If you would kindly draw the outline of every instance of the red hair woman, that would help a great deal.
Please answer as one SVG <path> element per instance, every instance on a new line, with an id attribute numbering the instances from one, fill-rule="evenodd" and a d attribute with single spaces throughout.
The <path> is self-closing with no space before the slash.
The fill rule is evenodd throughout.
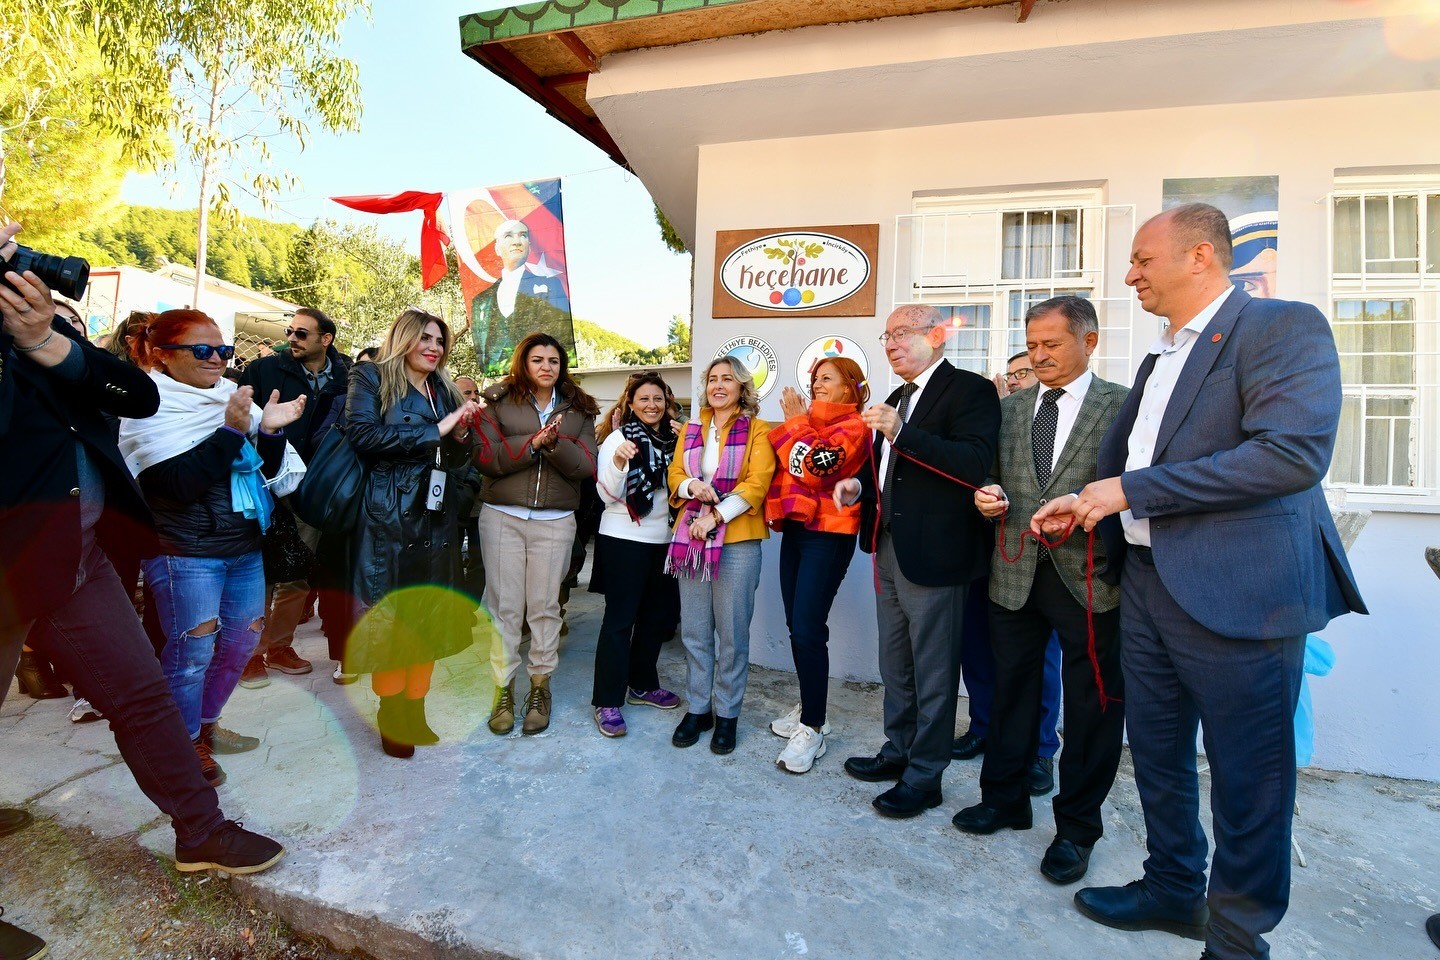
<path id="1" fill-rule="evenodd" d="M 870 396 L 863 372 L 852 358 L 828 358 L 813 366 L 810 387 L 813 399 L 808 407 L 797 390 L 786 387 L 780 403 L 787 419 L 768 434 L 779 464 L 766 501 L 766 521 L 773 530 L 781 531 L 780 584 L 802 701 L 771 725 L 772 732 L 788 741 L 776 764 L 789 773 L 804 774 L 825 751 L 824 734 L 829 731 L 826 715 L 829 670 L 828 647 L 828 615 L 855 550 L 859 525 L 859 505 L 838 507 L 831 496 L 837 482 L 856 475 L 869 459 L 868 432 L 858 413 Z"/>

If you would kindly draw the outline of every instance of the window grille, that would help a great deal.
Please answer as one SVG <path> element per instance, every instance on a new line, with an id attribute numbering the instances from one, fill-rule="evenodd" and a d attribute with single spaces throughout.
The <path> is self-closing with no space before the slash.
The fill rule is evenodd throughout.
<path id="1" fill-rule="evenodd" d="M 1340 427 L 1328 480 L 1332 486 L 1360 489 L 1382 497 L 1437 498 L 1437 432 L 1440 428 L 1440 288 L 1440 182 L 1366 184 L 1334 193 L 1329 199 L 1331 316 L 1341 368 L 1343 397 Z"/>
<path id="2" fill-rule="evenodd" d="M 1035 303 L 1060 295 L 1078 295 L 1095 302 L 1102 335 L 1091 365 L 1098 375 L 1128 385 L 1133 377 L 1132 357 L 1136 332 L 1134 298 L 1123 283 L 1134 224 L 1133 206 L 1102 205 L 1099 189 L 916 198 L 914 212 L 897 218 L 895 303 L 922 302 L 935 305 L 955 329 L 946 343 L 945 354 L 956 366 L 988 377 L 1003 370 L 1009 357 L 1025 349 L 1024 314 Z M 1145 332 L 1146 340 L 1158 327 L 1158 323 Z"/>

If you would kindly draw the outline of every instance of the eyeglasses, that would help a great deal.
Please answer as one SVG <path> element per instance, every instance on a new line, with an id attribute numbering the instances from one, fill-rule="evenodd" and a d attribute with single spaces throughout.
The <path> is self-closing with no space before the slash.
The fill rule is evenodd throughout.
<path id="1" fill-rule="evenodd" d="M 1011 372 L 1004 373 L 1004 379 L 1007 380 L 1023 381 L 1029 378 L 1033 373 L 1033 368 L 1021 368 Z"/>
<path id="2" fill-rule="evenodd" d="M 287 338 L 294 337 L 302 342 L 308 339 L 310 335 L 310 331 L 303 329 L 286 328 L 285 335 Z"/>
<path id="3" fill-rule="evenodd" d="M 167 344 L 159 345 L 159 349 L 172 350 L 190 350 L 197 361 L 206 361 L 213 355 L 218 355 L 222 360 L 229 361 L 234 355 L 235 349 L 234 345 L 186 344 Z"/>
<path id="4" fill-rule="evenodd" d="M 903 340 L 918 335 L 922 335 L 928 332 L 926 328 L 912 327 L 901 327 L 892 332 L 888 331 L 879 335 L 878 340 L 883 344 L 891 340 Z"/>

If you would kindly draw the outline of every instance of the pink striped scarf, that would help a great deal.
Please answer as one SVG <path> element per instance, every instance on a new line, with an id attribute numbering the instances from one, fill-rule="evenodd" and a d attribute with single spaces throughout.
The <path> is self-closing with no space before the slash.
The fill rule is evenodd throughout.
<path id="1" fill-rule="evenodd" d="M 727 523 L 717 518 L 717 527 L 708 540 L 692 540 L 689 533 L 690 525 L 704 510 L 714 510 L 711 506 L 690 498 L 680 511 L 668 552 L 665 569 L 667 573 L 687 579 L 712 580 L 718 571 Z M 739 483 L 740 472 L 748 442 L 750 419 L 742 416 L 737 418 L 730 427 L 721 447 L 719 462 L 711 484 L 722 498 L 732 492 Z M 698 419 L 687 423 L 682 454 L 687 475 L 700 478 L 705 443 L 703 427 Z"/>

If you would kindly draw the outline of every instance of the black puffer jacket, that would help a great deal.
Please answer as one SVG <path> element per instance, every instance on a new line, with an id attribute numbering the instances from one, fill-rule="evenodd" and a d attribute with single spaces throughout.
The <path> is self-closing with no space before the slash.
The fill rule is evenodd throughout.
<path id="1" fill-rule="evenodd" d="M 352 593 L 361 604 L 370 607 L 396 588 L 429 584 L 452 588 L 457 584 L 460 569 L 457 518 L 461 479 L 469 460 L 470 444 L 439 435 L 438 422 L 457 407 L 434 376 L 435 410 L 424 396 L 412 387 L 399 403 L 383 414 L 380 408 L 378 366 L 367 363 L 353 367 L 345 410 L 345 430 L 353 446 L 368 466 L 359 521 L 352 542 Z M 441 512 L 426 509 L 426 493 L 431 469 L 435 469 L 437 449 L 449 476 Z"/>
<path id="2" fill-rule="evenodd" d="M 258 522 L 232 510 L 231 466 L 245 441 L 240 435 L 222 426 L 190 450 L 143 470 L 137 479 L 152 512 L 163 555 L 199 557 L 234 557 L 261 549 L 262 532 Z M 262 474 L 268 478 L 277 474 L 284 455 L 284 437 L 259 435 L 256 446 L 263 462 Z"/>

